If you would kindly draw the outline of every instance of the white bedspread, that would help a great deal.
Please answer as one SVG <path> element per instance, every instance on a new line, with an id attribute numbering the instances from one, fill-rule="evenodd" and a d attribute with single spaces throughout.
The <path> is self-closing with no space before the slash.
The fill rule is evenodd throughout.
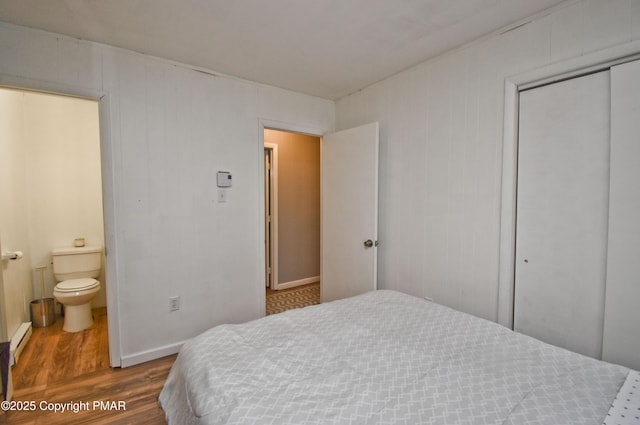
<path id="1" fill-rule="evenodd" d="M 628 369 L 584 357 L 513 332 L 499 325 L 414 297 L 392 291 L 375 291 L 356 297 L 270 316 L 247 324 L 218 326 L 195 338 L 183 346 L 160 396 L 160 402 L 171 424 L 456 424 L 601 424 L 627 375 Z"/>
<path id="2" fill-rule="evenodd" d="M 629 373 L 624 383 L 614 401 L 604 421 L 604 425 L 640 425 L 640 372 L 632 370 Z"/>

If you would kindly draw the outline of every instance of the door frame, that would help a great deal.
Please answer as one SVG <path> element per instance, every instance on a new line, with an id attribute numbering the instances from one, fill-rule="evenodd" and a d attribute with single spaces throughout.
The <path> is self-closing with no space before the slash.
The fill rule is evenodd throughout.
<path id="1" fill-rule="evenodd" d="M 108 321 L 108 334 L 110 367 L 121 367 L 120 322 L 118 312 L 117 253 L 115 218 L 115 201 L 114 188 L 115 172 L 113 168 L 113 143 L 111 133 L 111 99 L 108 91 L 98 90 L 77 86 L 73 86 L 61 83 L 35 80 L 0 74 L 0 86 L 13 89 L 76 97 L 97 101 L 99 108 L 99 126 L 100 152 L 102 172 L 102 188 L 105 252 L 105 282 L 107 301 Z"/>
<path id="2" fill-rule="evenodd" d="M 269 184 L 270 184 L 271 202 L 271 237 L 269 241 L 270 245 L 271 269 L 271 289 L 279 289 L 278 278 L 278 145 L 273 143 L 264 143 L 265 149 L 271 150 L 271 178 Z M 265 241 L 266 239 L 266 228 L 265 230 Z M 266 261 L 266 253 L 265 255 L 265 263 Z M 264 204 L 266 206 L 266 199 Z M 262 174 L 266 176 L 266 173 Z"/>
<path id="3" fill-rule="evenodd" d="M 560 62 L 505 78 L 504 89 L 504 106 L 502 160 L 500 226 L 499 256 L 498 307 L 497 315 L 498 323 L 513 330 L 514 318 L 515 264 L 516 222 L 518 134 L 519 102 L 519 91 L 576 77 L 603 70 L 615 65 L 635 60 L 640 58 L 640 41 L 634 41 Z"/>
<path id="4" fill-rule="evenodd" d="M 264 150 L 265 146 L 264 137 L 264 133 L 265 129 L 269 129 L 312 136 L 320 138 L 320 147 L 322 150 L 322 141 L 323 135 L 333 130 L 333 128 L 323 130 L 318 127 L 312 127 L 299 124 L 260 118 L 258 121 L 258 150 L 259 154 L 258 158 L 259 176 L 265 176 L 264 163 Z M 260 234 L 260 240 L 264 241 L 266 237 L 264 224 L 265 214 L 265 199 L 264 182 L 255 182 L 260 186 L 259 195 L 259 202 L 258 215 Z M 257 261 L 261 270 L 266 270 L 266 259 L 265 244 L 261 243 L 258 250 Z M 264 283 L 264 276 L 259 280 L 262 293 L 266 300 L 266 287 Z M 263 302 L 263 315 L 266 315 L 266 306 Z M 320 216 L 320 230 L 322 233 L 322 216 Z M 322 239 L 320 242 L 320 253 L 322 253 Z M 322 278 L 320 275 L 320 291 L 322 287 Z M 322 208 L 322 199 L 320 199 L 320 208 Z M 322 262 L 322 254 L 319 261 Z"/>

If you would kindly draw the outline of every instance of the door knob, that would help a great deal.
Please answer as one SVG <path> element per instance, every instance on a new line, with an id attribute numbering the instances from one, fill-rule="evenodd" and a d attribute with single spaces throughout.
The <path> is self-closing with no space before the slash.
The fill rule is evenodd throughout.
<path id="1" fill-rule="evenodd" d="M 369 239 L 364 242 L 364 246 L 367 248 L 369 248 L 373 247 L 374 244 L 372 240 L 370 239 Z"/>

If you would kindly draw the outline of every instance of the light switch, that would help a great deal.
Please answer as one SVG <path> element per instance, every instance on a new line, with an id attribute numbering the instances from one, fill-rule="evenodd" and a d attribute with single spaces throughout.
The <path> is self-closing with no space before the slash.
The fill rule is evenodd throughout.
<path id="1" fill-rule="evenodd" d="M 221 203 L 225 203 L 227 200 L 227 194 L 225 189 L 218 189 L 218 202 Z"/>

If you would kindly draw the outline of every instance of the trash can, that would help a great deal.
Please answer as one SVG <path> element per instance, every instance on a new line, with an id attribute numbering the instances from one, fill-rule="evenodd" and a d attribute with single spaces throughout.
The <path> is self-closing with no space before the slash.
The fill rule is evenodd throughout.
<path id="1" fill-rule="evenodd" d="M 56 322 L 55 305 L 55 298 L 44 298 L 35 300 L 30 303 L 32 326 L 36 328 L 47 327 Z"/>

